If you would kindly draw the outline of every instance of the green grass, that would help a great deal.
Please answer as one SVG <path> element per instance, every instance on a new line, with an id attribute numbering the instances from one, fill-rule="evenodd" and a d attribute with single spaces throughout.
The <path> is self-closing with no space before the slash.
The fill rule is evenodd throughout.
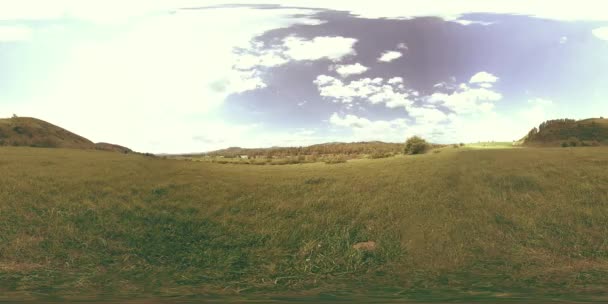
<path id="1" fill-rule="evenodd" d="M 72 299 L 151 298 L 209 296 L 257 298 L 305 296 L 317 300 L 330 300 L 336 297 L 427 300 L 483 300 L 544 298 L 591 299 L 606 296 L 608 280 L 608 148 L 443 149 L 442 153 L 369 160 L 357 160 L 331 165 L 320 163 L 276 166 L 245 166 L 157 159 L 136 155 L 93 151 L 0 147 L 0 299 Z M 358 252 L 351 245 L 370 240 L 377 242 L 379 248 L 373 252 Z"/>

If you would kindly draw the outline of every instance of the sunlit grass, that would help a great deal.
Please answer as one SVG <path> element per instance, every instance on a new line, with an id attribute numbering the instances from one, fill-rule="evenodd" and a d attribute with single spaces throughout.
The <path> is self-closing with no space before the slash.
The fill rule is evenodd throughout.
<path id="1" fill-rule="evenodd" d="M 505 295 L 582 298 L 605 294 L 608 281 L 608 148 L 549 149 L 456 149 L 448 146 L 439 153 L 372 160 L 356 160 L 333 165 L 318 163 L 277 166 L 245 166 L 157 159 L 137 155 L 61 149 L 0 148 L 0 299 L 30 297 L 173 296 L 202 295 L 266 295 L 373 294 L 412 299 L 490 298 Z M 356 251 L 351 245 L 364 241 L 376 241 L 378 249 L 372 252 Z"/>
<path id="2" fill-rule="evenodd" d="M 519 147 L 515 145 L 511 142 L 480 142 L 476 143 L 469 143 L 464 146 L 468 148 L 481 149 L 504 149 L 517 148 Z"/>

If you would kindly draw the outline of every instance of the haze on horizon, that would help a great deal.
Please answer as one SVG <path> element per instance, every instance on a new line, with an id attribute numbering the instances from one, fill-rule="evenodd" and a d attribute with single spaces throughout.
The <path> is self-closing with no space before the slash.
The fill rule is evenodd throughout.
<path id="1" fill-rule="evenodd" d="M 86 1 L 61 0 L 41 1 L 0 2 L 0 117 L 31 116 L 49 121 L 92 140 L 125 145 L 137 151 L 159 153 L 200 152 L 235 146 L 247 147 L 296 146 L 336 141 L 340 142 L 378 140 L 401 143 L 407 136 L 419 135 L 438 143 L 517 140 L 541 121 L 554 118 L 580 118 L 608 116 L 608 15 L 603 1 L 432 1 L 376 1 L 367 4 L 333 1 L 300 0 L 281 5 L 279 1 L 157 1 Z"/>

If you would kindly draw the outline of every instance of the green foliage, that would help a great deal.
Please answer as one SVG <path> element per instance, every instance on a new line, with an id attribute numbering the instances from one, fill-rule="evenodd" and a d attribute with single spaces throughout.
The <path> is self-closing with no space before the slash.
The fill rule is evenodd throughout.
<path id="1" fill-rule="evenodd" d="M 565 119 L 549 120 L 542 123 L 538 128 L 533 128 L 526 137 L 525 144 L 548 145 L 561 145 L 565 140 L 569 146 L 573 146 L 570 138 L 577 138 L 576 146 L 581 146 L 585 141 L 590 142 L 597 141 L 598 143 L 608 138 L 608 121 L 602 118 L 598 119 L 589 119 L 577 121 L 570 119 Z"/>
<path id="2" fill-rule="evenodd" d="M 580 140 L 578 138 L 574 137 L 570 137 L 568 140 L 568 142 L 569 146 L 574 147 L 576 147 L 580 145 Z"/>
<path id="3" fill-rule="evenodd" d="M 416 136 L 415 136 L 408 138 L 405 144 L 404 153 L 407 154 L 411 155 L 416 154 L 422 154 L 426 152 L 429 148 L 429 144 L 425 140 L 420 137 Z"/>

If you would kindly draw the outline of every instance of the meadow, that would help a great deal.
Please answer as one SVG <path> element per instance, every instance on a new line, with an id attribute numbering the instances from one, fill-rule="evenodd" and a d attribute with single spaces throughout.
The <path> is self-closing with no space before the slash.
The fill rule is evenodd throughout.
<path id="1" fill-rule="evenodd" d="M 175 160 L 91 150 L 0 147 L 0 300 L 98 300 L 143 298 L 156 299 L 295 299 L 301 297 L 318 300 L 349 299 L 388 301 L 483 301 L 539 299 L 608 300 L 608 147 L 563 148 L 469 149 L 442 148 L 436 153 L 378 159 L 359 159 L 337 164 L 313 163 L 276 166 L 249 166 Z M 354 243 L 375 241 L 376 250 L 354 250 Z"/>

